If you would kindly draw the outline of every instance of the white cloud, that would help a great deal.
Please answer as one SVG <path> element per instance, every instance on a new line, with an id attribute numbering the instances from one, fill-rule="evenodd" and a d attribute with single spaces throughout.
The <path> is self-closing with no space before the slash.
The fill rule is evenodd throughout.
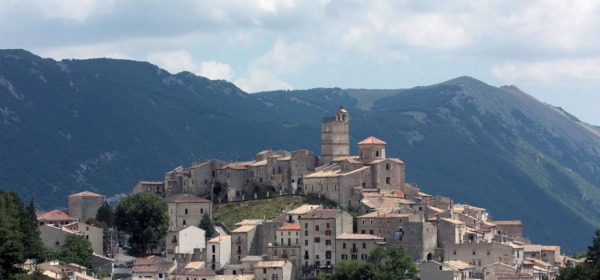
<path id="1" fill-rule="evenodd" d="M 200 75 L 205 77 L 209 79 L 215 80 L 219 79 L 231 81 L 234 73 L 231 67 L 227 64 L 215 61 L 207 61 L 201 63 L 200 68 Z"/>
<path id="2" fill-rule="evenodd" d="M 584 58 L 582 59 L 562 59 L 534 62 L 509 61 L 497 64 L 492 67 L 492 73 L 499 79 L 506 82 L 516 82 L 520 81 L 535 82 L 592 82 L 600 80 L 600 58 Z"/>
<path id="3" fill-rule="evenodd" d="M 152 63 L 157 65 L 162 68 L 172 73 L 178 73 L 184 71 L 189 71 L 193 73 L 198 74 L 202 72 L 202 67 L 200 63 L 196 62 L 195 58 L 188 52 L 184 50 L 179 50 L 175 51 L 155 52 L 147 54 L 147 60 Z"/>
<path id="4" fill-rule="evenodd" d="M 275 42 L 269 52 L 251 61 L 246 68 L 245 75 L 234 82 L 245 91 L 252 92 L 282 89 L 291 89 L 291 86 L 282 79 L 287 75 L 294 74 L 303 71 L 310 65 L 315 62 L 317 55 L 311 47 L 303 43 L 297 43 L 287 44 L 285 41 L 280 39 Z"/>

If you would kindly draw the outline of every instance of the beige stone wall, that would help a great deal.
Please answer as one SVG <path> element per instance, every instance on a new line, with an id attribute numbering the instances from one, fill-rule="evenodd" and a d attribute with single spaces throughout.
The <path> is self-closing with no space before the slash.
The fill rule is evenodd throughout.
<path id="1" fill-rule="evenodd" d="M 321 151 L 322 157 L 321 156 L 322 164 L 326 164 L 330 162 L 337 156 L 349 156 L 349 126 L 347 113 L 344 113 L 338 111 L 335 118 L 328 118 L 323 120 L 322 125 L 322 147 Z M 343 113 L 344 116 L 344 120 L 340 119 Z"/>
<path id="2" fill-rule="evenodd" d="M 245 232 L 235 232 L 235 229 L 231 234 L 232 245 L 231 252 L 231 264 L 241 264 L 241 259 L 248 255 L 254 255 L 253 248 L 256 246 L 253 246 L 255 235 L 256 235 L 257 227 L 251 227 L 253 228 Z"/>
<path id="3" fill-rule="evenodd" d="M 186 225 L 192 225 L 198 227 L 202 218 L 203 214 L 206 213 L 212 218 L 212 203 L 208 202 L 172 202 L 168 203 L 168 212 L 171 228 Z"/>
<path id="4" fill-rule="evenodd" d="M 379 240 L 367 239 L 368 240 L 356 239 L 339 239 L 339 237 L 336 241 L 336 253 L 335 257 L 336 259 L 336 263 L 343 261 L 354 260 L 366 262 L 368 259 L 369 254 L 375 247 L 380 246 L 375 243 L 383 241 L 383 238 Z"/>
<path id="5" fill-rule="evenodd" d="M 444 247 L 444 261 L 460 260 L 469 263 L 475 267 L 475 272 L 480 274 L 482 267 L 498 262 L 512 266 L 514 265 L 513 254 L 513 250 L 510 246 L 493 242 L 495 243 L 474 243 L 452 244 L 446 244 Z"/>
<path id="6" fill-rule="evenodd" d="M 68 197 L 68 214 L 72 217 L 79 220 L 79 221 L 84 222 L 91 218 L 95 218 L 97 211 L 104 202 L 104 196 L 77 196 L 73 195 Z"/>

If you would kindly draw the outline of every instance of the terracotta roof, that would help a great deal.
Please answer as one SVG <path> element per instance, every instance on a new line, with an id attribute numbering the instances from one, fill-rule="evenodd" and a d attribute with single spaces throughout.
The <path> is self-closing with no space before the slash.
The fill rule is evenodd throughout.
<path id="1" fill-rule="evenodd" d="M 342 233 L 336 237 L 336 239 L 351 240 L 382 240 L 385 238 L 377 236 L 368 234 L 360 234 L 346 233 Z"/>
<path id="2" fill-rule="evenodd" d="M 229 235 L 221 235 L 217 236 L 207 241 L 208 242 L 219 242 L 224 240 L 227 239 L 231 238 L 231 236 Z"/>
<path id="3" fill-rule="evenodd" d="M 293 215 L 301 215 L 306 213 L 314 209 L 318 208 L 322 208 L 322 206 L 320 205 L 315 205 L 305 204 L 298 207 L 287 212 L 288 214 Z"/>
<path id="4" fill-rule="evenodd" d="M 440 220 L 446 221 L 446 222 L 459 225 L 464 225 L 465 223 L 461 221 L 453 219 L 445 218 L 440 218 Z"/>
<path id="5" fill-rule="evenodd" d="M 253 229 L 256 228 L 256 225 L 243 225 L 231 231 L 233 233 L 239 233 L 248 232 Z"/>
<path id="6" fill-rule="evenodd" d="M 64 220 L 73 221 L 77 220 L 70 216 L 66 213 L 60 210 L 55 209 L 48 212 L 42 213 L 37 215 L 37 219 L 39 220 L 48 221 L 66 221 Z"/>
<path id="7" fill-rule="evenodd" d="M 178 268 L 171 273 L 170 275 L 180 275 L 201 276 L 214 276 L 217 274 L 212 269 L 206 268 L 198 269 L 192 268 L 188 268 L 182 267 L 184 268 Z"/>
<path id="8" fill-rule="evenodd" d="M 364 145 L 373 144 L 380 145 L 384 145 L 387 143 L 383 141 L 372 136 L 369 137 L 359 142 L 358 145 Z"/>
<path id="9" fill-rule="evenodd" d="M 87 191 L 86 191 L 75 194 L 69 195 L 69 197 L 101 197 L 105 197 L 105 196 L 91 192 Z"/>
<path id="10" fill-rule="evenodd" d="M 286 224 L 280 227 L 279 230 L 300 230 L 301 228 L 300 224 L 292 223 L 288 223 L 290 224 Z"/>
<path id="11" fill-rule="evenodd" d="M 447 264 L 460 270 L 469 268 L 473 268 L 473 266 L 468 263 L 465 262 L 460 260 L 453 260 L 451 261 L 447 261 Z"/>
<path id="12" fill-rule="evenodd" d="M 254 267 L 257 268 L 267 268 L 278 267 L 282 267 L 285 265 L 285 261 L 260 261 L 256 263 Z"/>
<path id="13" fill-rule="evenodd" d="M 334 218 L 342 214 L 342 210 L 338 209 L 324 209 L 318 208 L 320 209 L 314 209 L 301 216 L 301 219 L 311 219 L 330 218 Z"/>
<path id="14" fill-rule="evenodd" d="M 184 203 L 188 202 L 193 203 L 210 203 L 210 201 L 206 199 L 205 199 L 191 194 L 181 193 L 183 194 L 178 194 L 168 197 L 166 200 L 167 203 Z"/>

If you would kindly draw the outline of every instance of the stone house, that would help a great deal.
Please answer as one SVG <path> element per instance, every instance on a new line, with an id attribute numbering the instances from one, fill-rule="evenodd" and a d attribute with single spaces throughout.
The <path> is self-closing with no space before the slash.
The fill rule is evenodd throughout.
<path id="1" fill-rule="evenodd" d="M 425 221 L 423 212 L 419 212 L 412 214 L 399 214 L 381 210 L 362 215 L 357 218 L 357 228 L 359 233 L 375 235 L 383 237 L 388 246 L 402 246 L 407 253 L 416 260 L 432 259 L 437 245 L 437 229 L 435 224 Z"/>
<path id="2" fill-rule="evenodd" d="M 288 261 L 260 261 L 255 264 L 254 269 L 254 273 L 255 279 L 283 280 L 291 280 L 296 279 L 292 271 L 292 263 Z"/>
<path id="3" fill-rule="evenodd" d="M 226 265 L 230 263 L 232 248 L 231 235 L 221 235 L 211 239 L 207 241 L 206 258 L 205 257 L 207 267 L 211 268 L 213 270 L 218 270 L 222 268 Z"/>
<path id="4" fill-rule="evenodd" d="M 166 198 L 166 194 L 165 185 L 164 181 L 139 181 L 134 187 L 132 193 L 135 194 L 143 192 L 147 192 L 154 193 L 162 198 Z"/>
<path id="5" fill-rule="evenodd" d="M 250 255 L 256 255 L 258 250 L 257 241 L 259 239 L 256 235 L 257 231 L 260 232 L 260 229 L 257 229 L 260 225 L 253 224 L 255 225 L 243 225 L 231 231 L 231 264 L 240 264 L 243 257 Z"/>
<path id="6" fill-rule="evenodd" d="M 420 279 L 425 280 L 460 280 L 473 279 L 474 271 L 474 267 L 466 262 L 460 261 L 438 262 L 433 260 L 429 260 L 419 265 L 420 273 Z"/>
<path id="7" fill-rule="evenodd" d="M 89 218 L 95 218 L 98 210 L 105 202 L 105 196 L 94 193 L 92 192 L 87 191 L 74 194 L 68 196 L 68 212 L 70 216 L 82 222 L 86 222 Z"/>
<path id="8" fill-rule="evenodd" d="M 188 225 L 199 226 L 203 215 L 206 214 L 210 217 L 212 217 L 212 202 L 206 199 L 190 194 L 181 193 L 171 196 L 166 199 L 168 206 L 168 213 L 171 228 Z"/>
<path id="9" fill-rule="evenodd" d="M 132 276 L 131 277 L 132 280 L 146 280 L 150 279 L 157 280 L 165 280 L 170 279 L 169 276 L 177 267 L 177 263 L 165 259 L 157 256 L 152 255 L 142 258 L 136 258 L 132 267 L 131 272 Z"/>
<path id="10" fill-rule="evenodd" d="M 194 261 L 198 261 L 202 259 L 202 252 L 206 247 L 205 231 L 195 226 L 186 225 L 172 228 L 168 231 L 165 239 L 166 257 L 167 260 L 175 261 L 179 264 L 183 264 Z"/>
<path id="11" fill-rule="evenodd" d="M 351 215 L 346 212 L 339 209 L 314 209 L 303 215 L 300 220 L 301 230 L 300 235 L 301 251 L 303 263 L 302 266 L 304 276 L 314 276 L 321 271 L 328 272 L 335 263 L 336 249 L 336 236 L 345 233 L 352 233 L 353 223 Z"/>
<path id="12" fill-rule="evenodd" d="M 482 273 L 482 268 L 489 265 L 499 262 L 510 266 L 514 266 L 518 267 L 522 265 L 516 255 L 517 254 L 513 247 L 508 245 L 493 242 L 491 243 L 473 243 L 451 244 L 445 244 L 443 248 L 444 252 L 444 257 L 442 258 L 446 261 L 455 261 L 457 260 L 467 262 L 475 267 L 475 273 L 480 274 Z"/>
<path id="13" fill-rule="evenodd" d="M 491 222 L 495 224 L 495 234 L 509 236 L 507 237 L 515 238 L 519 238 L 523 237 L 523 226 L 521 221 L 519 220 L 512 220 L 510 221 L 493 221 Z"/>
<path id="14" fill-rule="evenodd" d="M 342 233 L 336 237 L 335 260 L 338 262 L 349 260 L 354 260 L 367 261 L 370 253 L 375 247 L 384 245 L 383 237 L 368 234 L 364 234 Z"/>
<path id="15" fill-rule="evenodd" d="M 208 268 L 192 268 L 183 267 L 175 269 L 169 276 L 167 280 L 214 280 L 216 275 L 215 271 Z"/>
<path id="16" fill-rule="evenodd" d="M 102 255 L 104 254 L 103 249 L 103 229 L 98 227 L 79 222 L 74 222 L 70 224 L 57 227 L 52 224 L 47 224 L 39 226 L 40 232 L 40 237 L 45 247 L 54 250 L 61 250 L 68 235 L 81 235 L 90 241 L 93 250 L 95 254 Z"/>
<path id="17" fill-rule="evenodd" d="M 459 244 L 464 242 L 464 237 L 466 233 L 466 227 L 465 223 L 458 220 L 447 218 L 439 218 L 437 228 L 438 232 L 438 247 L 445 247 L 445 244 Z"/>
<path id="18" fill-rule="evenodd" d="M 56 227 L 60 227 L 77 221 L 77 219 L 72 217 L 66 213 L 60 210 L 53 210 L 43 213 L 36 213 L 38 224 L 39 226 L 46 225 L 52 225 Z"/>

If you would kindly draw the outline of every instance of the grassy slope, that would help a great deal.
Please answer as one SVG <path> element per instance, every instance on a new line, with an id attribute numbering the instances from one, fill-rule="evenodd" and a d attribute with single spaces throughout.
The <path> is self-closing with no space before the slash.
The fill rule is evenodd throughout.
<path id="1" fill-rule="evenodd" d="M 271 219 L 276 217 L 284 211 L 291 210 L 303 204 L 318 204 L 323 205 L 326 207 L 335 207 L 337 205 L 331 201 L 310 196 L 280 196 L 278 197 L 266 198 L 240 202 L 233 202 L 215 205 L 213 212 L 213 216 L 214 220 L 219 221 L 226 225 L 228 228 L 233 229 L 235 223 L 239 222 L 245 219 Z"/>

